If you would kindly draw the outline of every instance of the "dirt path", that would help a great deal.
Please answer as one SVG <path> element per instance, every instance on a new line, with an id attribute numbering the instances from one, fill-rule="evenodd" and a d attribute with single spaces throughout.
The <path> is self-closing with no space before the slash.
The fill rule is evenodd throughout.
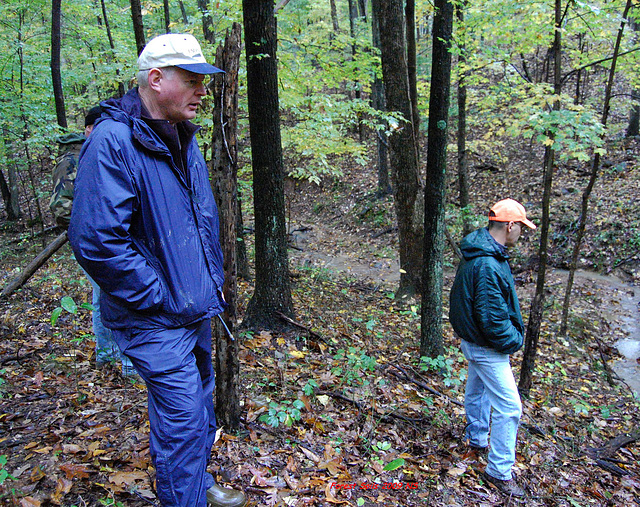
<path id="1" fill-rule="evenodd" d="M 351 277 L 368 282 L 387 290 L 393 290 L 400 279 L 399 265 L 394 253 L 386 249 L 383 253 L 376 251 L 376 247 L 363 248 L 363 238 L 343 231 L 333 230 L 329 231 L 315 224 L 311 226 L 302 227 L 292 233 L 293 243 L 299 250 L 292 250 L 292 262 L 302 268 L 312 268 Z M 578 270 L 575 276 L 573 299 L 593 298 L 599 315 L 607 324 L 610 336 L 599 336 L 605 343 L 614 345 L 622 357 L 610 361 L 610 365 L 618 376 L 640 395 L 640 293 L 640 289 L 631 285 L 612 275 L 602 275 L 591 271 Z M 548 286 L 553 287 L 556 299 L 564 297 L 567 272 L 562 270 L 550 270 L 547 279 Z M 533 294 L 533 286 L 526 286 L 524 292 Z M 452 279 L 454 271 L 450 270 L 445 278 Z M 524 300 L 524 312 L 526 316 L 528 305 Z"/>

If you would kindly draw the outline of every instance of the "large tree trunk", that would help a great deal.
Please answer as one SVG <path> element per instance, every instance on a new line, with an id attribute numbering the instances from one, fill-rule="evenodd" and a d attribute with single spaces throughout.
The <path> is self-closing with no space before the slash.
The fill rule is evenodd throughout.
<path id="1" fill-rule="evenodd" d="M 431 87 L 429 109 L 427 162 L 427 174 L 426 179 L 429 183 L 425 188 L 424 251 L 423 284 L 422 294 L 420 355 L 434 358 L 444 353 L 442 329 L 443 271 L 445 231 L 446 152 L 447 142 L 448 111 L 450 98 L 451 57 L 450 49 L 453 23 L 453 4 L 448 0 L 436 0 L 433 30 L 433 41 Z"/>
<path id="2" fill-rule="evenodd" d="M 269 0 L 243 0 L 243 9 L 247 71 L 247 89 L 253 174 L 255 230 L 255 291 L 247 308 L 244 324 L 249 327 L 279 328 L 280 322 L 277 312 L 292 316 L 293 312 L 288 265 L 287 240 L 285 222 L 284 174 L 280 127 L 276 43 L 277 30 L 273 2 Z"/>
<path id="3" fill-rule="evenodd" d="M 472 232 L 472 226 L 470 218 L 469 209 L 470 200 L 469 195 L 468 164 L 468 152 L 466 146 L 466 120 L 467 90 L 465 81 L 467 76 L 466 63 L 466 42 L 465 37 L 466 31 L 463 31 L 459 45 L 459 51 L 458 64 L 460 68 L 458 88 L 458 116 L 457 135 L 459 195 L 459 205 L 462 210 L 463 228 L 463 237 Z M 464 25 L 464 12 L 467 2 L 463 1 L 457 8 L 457 15 L 460 25 Z"/>
<path id="4" fill-rule="evenodd" d="M 237 184 L 237 121 L 238 99 L 238 73 L 241 48 L 241 26 L 234 22 L 231 32 L 227 34 L 224 45 L 220 45 L 217 50 L 215 65 L 224 70 L 225 74 L 216 76 L 213 93 L 214 101 L 213 121 L 214 129 L 212 144 L 213 157 L 211 162 L 212 186 L 217 201 L 220 218 L 220 240 L 223 251 L 225 280 L 223 290 L 228 307 L 222 315 L 230 334 L 219 320 L 214 321 L 213 332 L 216 345 L 216 414 L 219 421 L 228 429 L 235 430 L 239 427 L 241 412 L 238 393 L 239 371 L 238 344 L 232 336 L 237 316 L 237 289 L 236 256 L 237 235 L 236 229 L 238 209 Z"/>
<path id="5" fill-rule="evenodd" d="M 413 131 L 412 110 L 409 90 L 405 40 L 403 2 L 399 0 L 373 0 L 373 7 L 378 15 L 381 39 L 382 66 L 387 110 L 401 113 L 404 119 L 389 139 L 391 167 L 394 195 L 394 200 L 399 232 L 399 250 L 401 273 L 400 285 L 396 297 L 401 298 L 415 295 L 420 292 L 421 282 L 423 235 L 423 204 L 421 196 L 421 186 L 418 167 L 417 150 Z"/>
<path id="6" fill-rule="evenodd" d="M 137 54 L 140 55 L 144 48 L 146 44 L 144 30 L 142 11 L 141 0 L 130 0 L 131 11 L 131 15 L 133 24 L 134 34 L 136 42 Z"/>
<path id="7" fill-rule="evenodd" d="M 391 193 L 392 191 L 389 181 L 388 146 L 387 139 L 382 137 L 382 132 L 376 132 L 377 155 L 377 169 L 378 183 L 377 196 L 382 197 Z M 385 111 L 384 85 L 382 79 L 376 73 L 372 85 L 372 105 L 376 110 Z M 372 42 L 374 47 L 380 50 L 381 46 L 379 24 L 377 12 L 374 8 L 372 11 Z"/>
<path id="8" fill-rule="evenodd" d="M 52 77 L 52 84 L 58 125 L 63 128 L 67 128 L 67 122 L 60 66 L 61 40 L 60 25 L 61 27 L 61 0 L 52 0 L 51 40 L 51 60 L 50 64 Z"/>
<path id="9" fill-rule="evenodd" d="M 568 279 L 563 304 L 563 311 L 561 323 L 560 334 L 565 335 L 567 331 L 569 310 L 571 294 L 574 278 L 587 221 L 590 195 L 598 177 L 600 164 L 600 153 L 595 153 L 592 163 L 592 168 L 589 181 L 582 195 L 582 202 L 579 223 L 572 255 Z M 606 126 L 608 122 L 609 111 L 617 62 L 621 43 L 628 14 L 635 0 L 627 0 L 626 6 L 622 15 L 615 44 L 606 88 L 601 121 L 602 125 Z"/>
<path id="10" fill-rule="evenodd" d="M 544 308 L 546 271 L 548 258 L 548 238 L 550 222 L 550 203 L 553 178 L 555 152 L 549 144 L 545 148 L 543 183 L 542 221 L 540 231 L 540 241 L 538 254 L 539 262 L 536 287 L 536 292 L 532 301 L 525 337 L 525 345 L 518 388 L 522 396 L 528 397 L 532 384 L 532 380 Z M 554 92 L 556 96 L 560 97 L 562 82 L 561 70 L 562 56 L 562 41 L 561 37 L 562 13 L 561 0 L 555 0 L 554 41 L 553 50 L 554 58 Z M 560 108 L 560 100 L 555 100 L 553 107 L 557 112 Z M 555 135 L 552 131 L 545 134 L 553 140 Z"/>

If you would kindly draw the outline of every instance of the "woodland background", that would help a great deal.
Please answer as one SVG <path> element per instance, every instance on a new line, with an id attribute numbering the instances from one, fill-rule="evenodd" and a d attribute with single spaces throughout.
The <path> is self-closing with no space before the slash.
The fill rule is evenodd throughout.
<path id="1" fill-rule="evenodd" d="M 226 427 L 214 451 L 213 470 L 221 481 L 247 489 L 254 505 L 499 505 L 511 503 L 477 478 L 484 461 L 462 443 L 464 364 L 446 320 L 448 287 L 458 260 L 452 248 L 468 229 L 484 224 L 486 208 L 506 195 L 522 201 L 540 229 L 523 237 L 512 258 L 525 319 L 535 323 L 532 374 L 519 441 L 516 475 L 525 484 L 531 505 L 639 505 L 638 397 L 611 372 L 616 340 L 627 337 L 638 317 L 633 286 L 639 278 L 640 216 L 638 189 L 638 58 L 634 2 L 416 2 L 366 2 L 285 0 L 276 4 L 246 1 L 243 9 L 264 7 L 277 17 L 277 90 L 280 117 L 269 115 L 281 132 L 281 174 L 287 287 L 274 287 L 289 296 L 288 325 L 238 326 L 236 395 L 239 401 L 237 427 Z M 0 302 L 0 487 L 5 505 L 147 505 L 155 501 L 148 443 L 144 385 L 120 377 L 116 369 L 94 370 L 88 286 L 66 245 L 21 289 Z M 58 134 L 81 130 L 84 113 L 97 102 L 122 93 L 132 85 L 136 56 L 143 41 L 163 32 L 191 32 L 200 40 L 209 62 L 235 22 L 244 22 L 241 2 L 13 1 L 0 5 L 0 186 L 3 198 L 0 228 L 0 282 L 5 286 L 57 234 L 48 206 Z M 239 59 L 236 176 L 244 226 L 239 234 L 248 254 L 248 271 L 238 279 L 236 326 L 240 324 L 260 283 L 259 224 L 254 215 L 256 157 L 263 151 L 251 147 L 248 66 L 272 56 L 261 51 Z M 426 268 L 435 268 L 436 283 L 406 291 L 408 271 L 402 261 L 403 233 L 422 221 L 397 198 L 405 189 L 397 141 L 410 130 L 414 133 L 414 189 L 440 205 L 427 205 L 425 224 L 436 224 L 425 238 Z M 213 159 L 216 116 L 213 94 L 196 119 L 203 127 L 199 141 L 208 160 Z M 381 45 L 398 45 L 397 55 L 407 55 L 402 85 L 394 88 Z M 401 13 L 408 30 L 391 30 L 392 14 L 382 18 L 382 41 L 375 39 L 374 13 Z M 561 270 L 574 267 L 596 274 L 577 274 L 569 315 L 564 312 L 568 274 Z M 385 110 L 380 85 L 397 90 L 406 109 Z M 449 57 L 451 77 L 433 91 L 434 71 L 446 70 Z M 433 37 L 443 16 L 449 19 L 451 35 Z M 430 121 L 443 110 L 435 125 L 443 135 L 435 146 Z M 60 49 L 60 83 L 57 87 L 54 55 Z M 447 56 L 432 51 L 445 40 Z M 574 249 L 582 224 L 585 239 Z M 357 485 L 340 491 L 332 483 Z M 517 376 L 523 359 L 513 357 Z M 613 274 L 625 283 L 596 276 Z"/>

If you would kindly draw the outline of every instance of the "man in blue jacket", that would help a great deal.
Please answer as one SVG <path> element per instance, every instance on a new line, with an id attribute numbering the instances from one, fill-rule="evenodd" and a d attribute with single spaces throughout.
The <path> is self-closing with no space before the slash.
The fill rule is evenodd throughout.
<path id="1" fill-rule="evenodd" d="M 138 58 L 138 86 L 120 99 L 112 99 L 102 103 L 103 112 L 84 146 L 77 175 L 69 236 L 77 260 L 100 286 L 103 323 L 113 331 L 114 339 L 147 384 L 150 428 L 150 449 L 156 472 L 156 491 L 163 507 L 243 506 L 246 501 L 244 493 L 216 486 L 207 469 L 216 430 L 213 400 L 214 374 L 212 366 L 210 319 L 226 307 L 222 297 L 223 274 L 217 210 L 210 186 L 207 168 L 196 142 L 197 127 L 191 123 L 205 93 L 204 76 L 222 71 L 207 63 L 195 38 L 188 34 L 165 34 L 150 41 Z"/>
<path id="2" fill-rule="evenodd" d="M 509 360 L 509 355 L 519 350 L 523 343 L 524 326 L 506 248 L 515 246 L 523 227 L 537 228 L 526 216 L 525 208 L 512 198 L 498 201 L 490 210 L 488 227 L 479 229 L 465 237 L 460 246 L 464 259 L 459 265 L 450 295 L 450 321 L 456 334 L 462 339 L 461 348 L 469 363 L 465 397 L 465 407 L 467 423 L 465 433 L 471 447 L 480 450 L 487 449 L 491 419 L 491 447 L 487 459 L 488 463 L 483 475 L 484 479 L 493 484 L 503 493 L 519 497 L 524 496 L 524 491 L 512 478 L 511 468 L 515 462 L 515 451 L 517 431 L 522 410 L 521 402 Z"/>

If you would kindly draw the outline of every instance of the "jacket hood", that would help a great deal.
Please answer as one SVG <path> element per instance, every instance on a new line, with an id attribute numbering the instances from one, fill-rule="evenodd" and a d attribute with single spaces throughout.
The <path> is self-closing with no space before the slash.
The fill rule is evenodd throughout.
<path id="1" fill-rule="evenodd" d="M 505 260 L 509 258 L 506 248 L 495 240 L 491 235 L 486 227 L 477 230 L 466 236 L 460 244 L 460 248 L 464 258 L 468 260 L 479 257 L 488 256 L 495 257 L 500 260 Z"/>
<path id="2" fill-rule="evenodd" d="M 69 133 L 59 136 L 56 140 L 58 143 L 63 145 L 79 143 L 82 144 L 86 139 L 85 134 L 75 133 Z"/>

